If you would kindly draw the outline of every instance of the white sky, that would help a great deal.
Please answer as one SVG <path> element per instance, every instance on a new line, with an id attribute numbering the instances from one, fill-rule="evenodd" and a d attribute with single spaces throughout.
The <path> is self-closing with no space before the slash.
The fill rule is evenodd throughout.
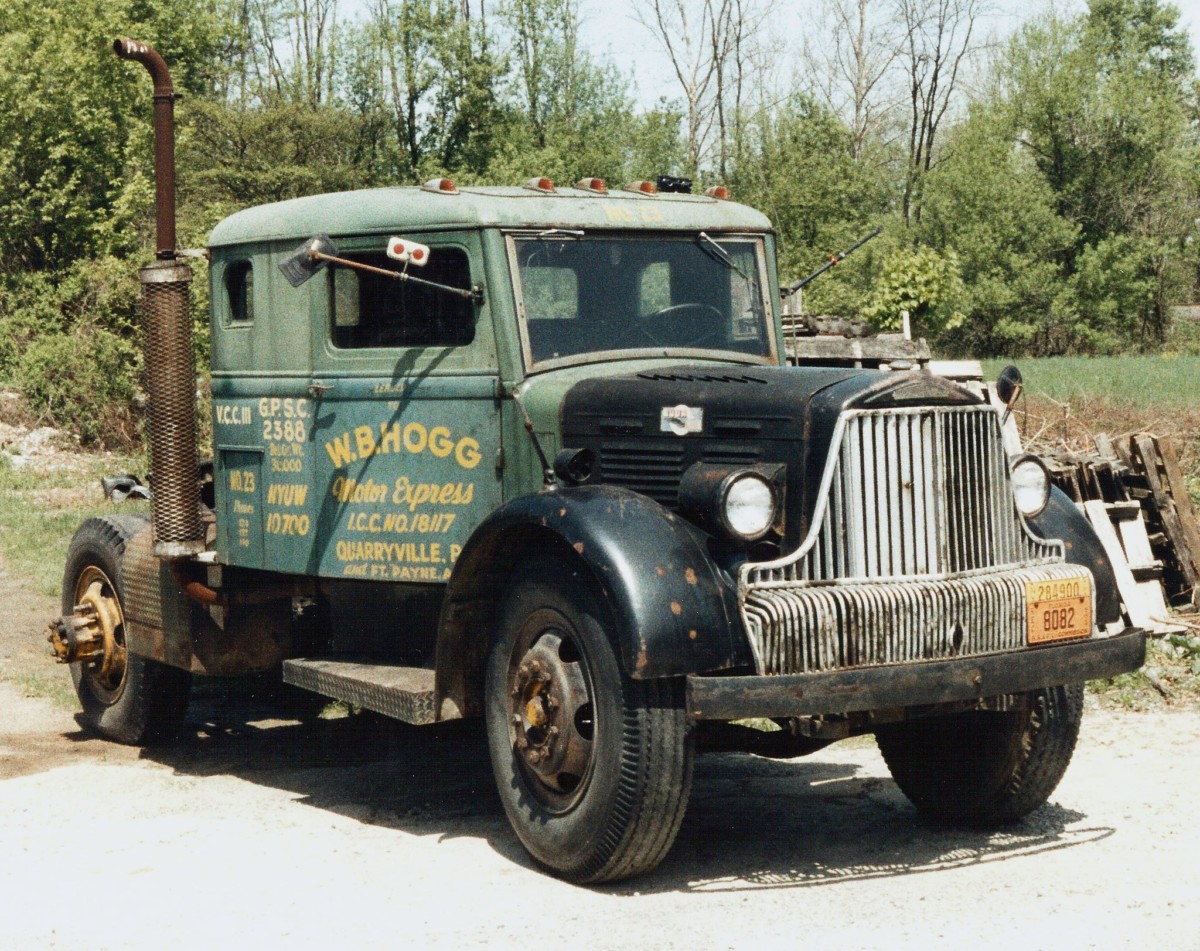
<path id="1" fill-rule="evenodd" d="M 667 61 L 654 39 L 637 22 L 633 14 L 640 0 L 580 0 L 585 20 L 583 37 L 595 53 L 608 53 L 616 64 L 635 77 L 637 101 L 643 105 L 651 105 L 662 95 L 678 99 L 678 87 Z M 1018 26 L 1022 20 L 1055 7 L 1064 13 L 1085 9 L 1085 0 L 991 0 L 997 12 L 992 19 L 992 29 L 998 36 L 1006 35 Z M 818 15 L 821 4 L 812 0 L 777 0 L 772 31 L 787 43 L 790 49 L 799 50 L 808 23 Z M 1181 22 L 1191 33 L 1193 50 L 1200 60 L 1200 0 L 1174 0 L 1174 5 L 1181 11 Z"/>

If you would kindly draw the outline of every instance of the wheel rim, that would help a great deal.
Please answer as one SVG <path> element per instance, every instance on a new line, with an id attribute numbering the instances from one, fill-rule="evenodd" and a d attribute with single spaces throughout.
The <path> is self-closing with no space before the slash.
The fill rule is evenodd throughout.
<path id="1" fill-rule="evenodd" d="M 123 614 L 115 587 L 105 572 L 97 566 L 88 565 L 81 572 L 75 585 L 74 598 L 77 614 L 82 610 L 94 617 L 94 622 L 102 635 L 104 646 L 103 652 L 95 659 L 82 661 L 78 664 L 81 676 L 87 682 L 97 699 L 106 705 L 111 705 L 119 699 L 124 689 L 127 669 Z"/>
<path id="2" fill-rule="evenodd" d="M 516 641 L 509 661 L 507 705 L 509 733 L 514 759 L 530 793 L 550 812 L 567 812 L 583 798 L 593 772 L 596 732 L 594 690 L 590 668 L 572 624 L 558 612 L 547 609 L 535 612 L 527 618 Z"/>

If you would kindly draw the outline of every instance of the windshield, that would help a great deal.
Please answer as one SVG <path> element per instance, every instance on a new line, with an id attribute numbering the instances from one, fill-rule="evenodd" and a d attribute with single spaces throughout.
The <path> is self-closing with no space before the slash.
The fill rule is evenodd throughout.
<path id="1" fill-rule="evenodd" d="M 761 242 L 754 238 L 713 238 L 703 232 L 691 236 L 594 237 L 555 229 L 539 235 L 513 237 L 530 363 L 535 364 L 612 351 L 711 351 L 763 358 L 771 356 L 770 328 L 761 283 Z"/>

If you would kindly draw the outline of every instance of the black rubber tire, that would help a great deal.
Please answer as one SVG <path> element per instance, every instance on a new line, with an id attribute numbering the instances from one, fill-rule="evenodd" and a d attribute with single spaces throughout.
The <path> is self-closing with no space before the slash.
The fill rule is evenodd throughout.
<path id="1" fill-rule="evenodd" d="M 500 613 L 497 635 L 489 657 L 485 689 L 485 709 L 489 750 L 500 797 L 512 827 L 533 859 L 552 874 L 577 883 L 612 881 L 644 873 L 656 867 L 668 853 L 682 823 L 692 780 L 693 736 L 685 714 L 682 680 L 634 681 L 624 673 L 612 635 L 613 624 L 590 577 L 555 560 L 538 558 L 518 568 Z M 591 751 L 585 776 L 558 807 L 515 748 L 509 725 L 517 704 L 513 697 L 520 662 L 528 647 L 544 637 L 546 618 L 553 618 L 552 633 L 578 649 L 571 654 L 591 685 Z"/>
<path id="2" fill-rule="evenodd" d="M 895 782 L 923 816 L 937 821 L 980 826 L 994 826 L 1017 821 L 1045 803 L 1063 777 L 1075 748 L 1082 716 L 1083 690 L 1081 684 L 1040 689 L 1029 694 L 1029 708 L 1018 712 L 975 712 L 910 721 L 881 727 L 876 733 L 877 742 Z"/>
<path id="3" fill-rule="evenodd" d="M 129 745 L 143 745 L 169 738 L 178 732 L 186 714 L 190 693 L 191 673 L 128 653 L 123 677 L 111 690 L 104 688 L 82 662 L 71 664 L 71 674 L 83 711 L 83 721 L 90 730 L 106 738 Z M 147 518 L 131 515 L 117 515 L 88 519 L 76 532 L 69 547 L 64 574 L 62 599 L 64 615 L 72 613 L 78 579 L 89 566 L 99 569 L 110 581 L 124 612 L 124 599 L 121 562 L 128 540 L 146 527 Z M 123 632 L 118 632 L 118 641 L 123 640 Z"/>

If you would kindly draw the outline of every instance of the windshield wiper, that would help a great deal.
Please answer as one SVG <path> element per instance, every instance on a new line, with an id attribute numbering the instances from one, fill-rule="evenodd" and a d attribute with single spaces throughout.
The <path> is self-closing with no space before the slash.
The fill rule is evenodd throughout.
<path id="1" fill-rule="evenodd" d="M 701 231 L 696 238 L 701 248 L 729 268 L 735 270 L 745 281 L 750 282 L 750 278 L 723 248 L 705 232 Z"/>

